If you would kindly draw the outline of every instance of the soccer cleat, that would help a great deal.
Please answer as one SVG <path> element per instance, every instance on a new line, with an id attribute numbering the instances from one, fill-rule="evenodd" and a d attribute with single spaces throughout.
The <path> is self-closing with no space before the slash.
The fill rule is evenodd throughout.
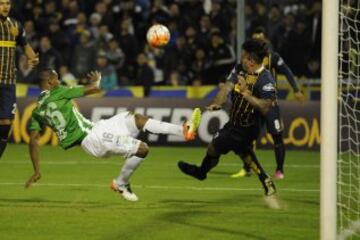
<path id="1" fill-rule="evenodd" d="M 247 176 L 248 177 L 252 175 L 252 172 L 251 171 L 247 171 L 243 168 L 241 169 L 240 170 L 240 171 L 231 175 L 231 178 L 239 178 Z"/>
<path id="2" fill-rule="evenodd" d="M 196 166 L 182 161 L 179 161 L 177 165 L 178 165 L 179 169 L 185 174 L 193 177 L 199 180 L 203 180 L 206 179 L 206 174 L 202 174 L 200 171 L 199 167 Z"/>
<path id="3" fill-rule="evenodd" d="M 275 179 L 280 179 L 278 180 L 283 179 L 284 179 L 284 175 L 282 171 L 280 170 L 276 170 L 276 171 L 273 177 Z"/>
<path id="4" fill-rule="evenodd" d="M 201 120 L 201 112 L 200 108 L 195 108 L 193 111 L 192 115 L 190 120 L 186 121 L 183 125 L 183 134 L 186 141 L 194 140 L 196 135 L 196 132 L 200 124 Z"/>
<path id="5" fill-rule="evenodd" d="M 265 179 L 263 183 L 262 182 L 265 191 L 265 195 L 268 196 L 270 196 L 276 193 L 276 188 L 274 184 L 274 183 L 270 177 L 269 177 Z"/>
<path id="6" fill-rule="evenodd" d="M 111 188 L 112 190 L 120 193 L 123 198 L 129 201 L 138 201 L 138 197 L 133 193 L 131 189 L 130 184 L 119 185 L 116 181 L 115 179 L 114 179 L 111 184 Z"/>

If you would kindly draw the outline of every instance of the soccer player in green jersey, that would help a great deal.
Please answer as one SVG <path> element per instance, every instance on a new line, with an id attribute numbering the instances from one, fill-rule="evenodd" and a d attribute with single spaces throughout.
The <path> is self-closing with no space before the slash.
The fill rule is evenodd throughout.
<path id="1" fill-rule="evenodd" d="M 60 85 L 58 75 L 54 70 L 48 69 L 41 73 L 40 78 L 42 91 L 38 99 L 37 106 L 33 111 L 30 127 L 30 139 L 29 150 L 34 169 L 34 173 L 26 183 L 26 188 L 30 187 L 33 183 L 38 181 L 41 177 L 39 163 L 38 146 L 39 133 L 44 126 L 48 126 L 55 131 L 59 139 L 60 145 L 63 149 L 68 149 L 76 145 L 80 145 L 89 154 L 96 157 L 107 157 L 111 155 L 118 155 L 122 156 L 126 159 L 118 177 L 112 181 L 111 188 L 115 191 L 120 193 L 123 198 L 130 201 L 137 201 L 138 197 L 133 193 L 130 187 L 129 179 L 133 172 L 141 163 L 147 155 L 149 150 L 147 144 L 135 138 L 141 130 L 156 134 L 170 134 L 183 136 L 187 141 L 195 138 L 196 131 L 200 123 L 201 114 L 198 108 L 194 110 L 190 120 L 186 121 L 183 126 L 160 121 L 126 111 L 118 114 L 109 119 L 94 123 L 82 116 L 73 104 L 72 99 L 95 93 L 100 91 L 101 74 L 98 72 L 91 72 L 88 76 L 90 85 L 69 88 Z"/>

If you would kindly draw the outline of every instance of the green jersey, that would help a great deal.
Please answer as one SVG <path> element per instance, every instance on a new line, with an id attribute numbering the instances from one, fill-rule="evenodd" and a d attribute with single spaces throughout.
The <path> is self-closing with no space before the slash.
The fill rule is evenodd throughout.
<path id="1" fill-rule="evenodd" d="M 92 122 L 84 117 L 82 115 L 75 107 L 72 101 L 73 98 L 84 96 L 84 87 L 66 87 L 61 86 L 45 91 L 41 93 L 38 99 L 37 106 L 33 111 L 30 127 L 30 131 L 40 131 L 44 125 L 49 126 L 52 130 L 56 132 L 62 148 L 67 149 L 75 144 L 80 143 L 89 132 L 93 126 Z"/>

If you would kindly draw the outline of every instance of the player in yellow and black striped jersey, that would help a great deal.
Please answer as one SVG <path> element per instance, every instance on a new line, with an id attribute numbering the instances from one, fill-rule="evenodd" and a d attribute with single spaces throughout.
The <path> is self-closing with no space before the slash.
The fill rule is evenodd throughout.
<path id="1" fill-rule="evenodd" d="M 9 17 L 9 15 L 11 8 L 11 0 L 0 0 L 0 159 L 6 147 L 9 133 L 11 128 L 12 121 L 14 117 L 16 109 L 16 91 L 15 87 L 16 81 L 16 70 L 15 61 L 16 47 L 19 46 L 23 47 L 25 54 L 28 59 L 28 64 L 33 67 L 38 64 L 39 61 L 38 56 L 27 42 L 25 32 L 21 24 L 16 20 Z"/>
<path id="2" fill-rule="evenodd" d="M 207 153 L 202 162 L 200 167 L 182 161 L 178 162 L 178 166 L 182 172 L 195 178 L 201 180 L 206 179 L 208 172 L 217 165 L 221 155 L 233 151 L 241 157 L 251 154 L 253 158 L 247 158 L 247 163 L 258 176 L 265 190 L 265 195 L 271 195 L 276 192 L 274 184 L 270 177 L 266 173 L 257 159 L 252 147 L 252 142 L 258 138 L 260 132 L 261 120 L 261 116 L 266 114 L 274 103 L 276 102 L 277 94 L 275 87 L 275 82 L 269 71 L 265 69 L 261 62 L 268 53 L 267 44 L 263 41 L 252 39 L 245 42 L 242 46 L 241 61 L 244 72 L 238 74 L 234 82 L 227 81 L 217 95 L 214 101 L 207 109 L 210 110 L 218 110 L 226 102 L 228 94 L 231 93 L 231 101 L 230 118 L 223 128 L 218 131 L 209 145 L 207 149 Z"/>
<path id="3" fill-rule="evenodd" d="M 276 163 L 277 164 L 274 176 L 274 178 L 279 179 L 283 179 L 284 177 L 285 146 L 283 139 L 283 126 L 281 118 L 279 105 L 275 104 L 266 115 L 264 118 L 264 121 L 267 127 L 267 131 L 270 133 L 274 141 L 274 148 Z M 295 80 L 293 73 L 278 53 L 274 51 L 269 51 L 269 53 L 264 59 L 263 64 L 271 73 L 275 81 L 277 80 L 277 74 L 280 73 L 285 75 L 287 80 L 291 86 L 294 92 L 296 99 L 300 102 L 304 102 L 304 97 L 299 88 Z M 252 34 L 252 38 L 262 40 L 270 44 L 266 37 L 264 28 L 258 26 Z M 231 176 L 233 177 L 251 176 L 251 170 L 249 166 L 248 167 L 244 160 L 244 165 L 242 169 L 237 173 Z M 237 65 L 230 74 L 229 78 L 233 77 L 234 78 L 239 70 Z M 246 157 L 251 157 L 250 155 Z"/>

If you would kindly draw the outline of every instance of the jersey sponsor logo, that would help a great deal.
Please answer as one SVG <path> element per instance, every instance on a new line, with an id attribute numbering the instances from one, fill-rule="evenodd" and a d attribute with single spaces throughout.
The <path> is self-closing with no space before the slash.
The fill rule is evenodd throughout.
<path id="1" fill-rule="evenodd" d="M 262 87 L 263 92 L 264 91 L 268 91 L 266 92 L 275 91 L 275 88 L 273 84 L 272 83 L 268 83 L 266 84 Z"/>

